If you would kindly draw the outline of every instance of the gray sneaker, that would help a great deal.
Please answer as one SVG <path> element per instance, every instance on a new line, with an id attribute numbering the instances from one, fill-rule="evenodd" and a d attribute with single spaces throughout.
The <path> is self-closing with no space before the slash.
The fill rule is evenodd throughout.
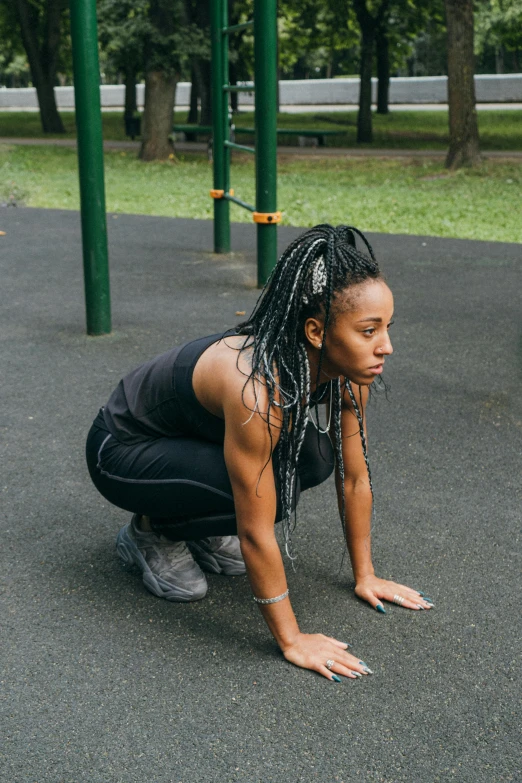
<path id="1" fill-rule="evenodd" d="M 233 576 L 245 574 L 246 570 L 245 564 L 242 556 L 238 536 L 223 536 L 219 537 L 212 537 L 186 542 L 195 559 L 204 570 L 209 572 Z"/>
<path id="2" fill-rule="evenodd" d="M 185 542 L 173 542 L 163 536 L 141 531 L 136 527 L 137 515 L 133 515 L 132 521 L 119 531 L 116 542 L 117 554 L 126 565 L 136 565 L 143 573 L 143 582 L 147 589 L 154 594 L 170 601 L 183 602 L 195 601 L 205 597 L 208 586 L 205 576 L 193 558 Z"/>

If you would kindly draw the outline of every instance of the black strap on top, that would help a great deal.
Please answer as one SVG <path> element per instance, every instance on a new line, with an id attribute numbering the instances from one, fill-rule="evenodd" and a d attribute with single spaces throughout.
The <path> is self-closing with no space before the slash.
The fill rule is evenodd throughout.
<path id="1" fill-rule="evenodd" d="M 198 400 L 194 392 L 192 379 L 195 366 L 202 353 L 211 345 L 217 342 L 228 334 L 224 332 L 197 339 L 183 346 L 173 366 L 173 384 L 176 396 L 185 416 L 189 420 L 191 429 L 195 435 L 214 442 L 224 443 L 225 425 L 224 420 L 208 411 Z"/>
<path id="2" fill-rule="evenodd" d="M 173 383 L 177 399 L 185 417 L 189 420 L 190 428 L 196 435 L 208 440 L 220 443 L 224 443 L 225 427 L 224 420 L 208 411 L 198 400 L 193 388 L 193 374 L 196 363 L 205 350 L 211 345 L 228 336 L 236 336 L 234 329 L 197 339 L 188 343 L 182 347 L 175 361 L 173 368 Z M 312 405 L 320 403 L 324 400 L 330 389 L 330 382 L 326 382 L 318 387 L 312 395 L 310 401 Z"/>

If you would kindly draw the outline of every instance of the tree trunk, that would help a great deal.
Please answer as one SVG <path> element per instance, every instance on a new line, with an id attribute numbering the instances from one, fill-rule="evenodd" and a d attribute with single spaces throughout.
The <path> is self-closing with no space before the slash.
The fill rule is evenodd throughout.
<path id="1" fill-rule="evenodd" d="M 142 144 L 139 156 L 143 161 L 160 160 L 167 160 L 174 150 L 170 137 L 172 130 L 175 94 L 178 77 L 173 74 L 168 74 L 162 71 L 150 71 L 146 73 L 145 88 L 145 107 L 143 121 Z"/>
<path id="2" fill-rule="evenodd" d="M 136 75 L 135 70 L 131 68 L 126 68 L 124 79 L 125 89 L 125 99 L 124 118 L 133 118 L 137 110 L 136 87 Z"/>
<path id="3" fill-rule="evenodd" d="M 200 60 L 199 77 L 201 105 L 200 125 L 212 125 L 212 100 L 210 84 L 211 86 L 211 65 L 210 60 Z"/>
<path id="4" fill-rule="evenodd" d="M 230 85 L 235 86 L 237 85 L 237 65 L 233 62 L 229 62 L 229 75 Z M 230 103 L 231 109 L 233 113 L 237 113 L 239 109 L 239 94 L 233 91 L 230 95 Z"/>
<path id="5" fill-rule="evenodd" d="M 376 38 L 377 72 L 378 82 L 377 105 L 377 113 L 386 115 L 389 111 L 389 94 L 390 76 L 389 53 L 389 41 L 386 32 L 381 28 L 378 32 Z"/>
<path id="6" fill-rule="evenodd" d="M 210 94 L 211 75 L 210 60 L 197 57 L 193 58 L 193 69 L 196 73 L 192 75 L 193 83 L 195 78 L 197 85 L 197 90 L 200 103 L 200 114 L 199 125 L 212 125 L 211 92 Z M 186 16 L 201 30 L 210 38 L 210 2 L 185 2 L 185 8 Z M 235 24 L 237 14 L 235 10 L 234 3 L 230 1 L 229 6 L 229 25 Z M 193 121 L 197 124 L 197 116 Z M 194 116 L 191 112 L 190 117 Z"/>
<path id="7" fill-rule="evenodd" d="M 45 39 L 40 43 L 37 38 L 38 22 L 38 9 L 30 4 L 25 0 L 15 0 L 16 12 L 19 20 L 22 40 L 27 56 L 31 72 L 32 82 L 36 89 L 38 98 L 42 128 L 45 133 L 64 133 L 65 129 L 57 109 L 54 91 L 54 86 L 56 79 L 56 67 L 60 41 L 60 29 L 62 6 L 60 0 L 47 0 L 45 8 Z"/>
<path id="8" fill-rule="evenodd" d="M 503 74 L 505 69 L 504 68 L 504 49 L 502 45 L 498 45 L 500 46 L 495 50 L 495 66 L 496 74 Z"/>
<path id="9" fill-rule="evenodd" d="M 46 133 L 65 133 L 65 129 L 56 105 L 56 101 L 54 91 L 54 84 L 48 80 L 43 73 L 38 82 L 33 81 L 36 87 L 40 113 L 40 119 L 43 131 Z"/>
<path id="10" fill-rule="evenodd" d="M 198 124 L 198 108 L 199 86 L 199 78 L 196 64 L 193 62 L 191 69 L 191 83 L 190 100 L 189 111 L 187 121 L 190 124 Z M 189 140 L 195 140 L 194 138 Z"/>
<path id="11" fill-rule="evenodd" d="M 357 120 L 357 142 L 371 143 L 373 139 L 372 120 L 372 82 L 373 60 L 377 32 L 384 29 L 384 21 L 388 12 L 389 0 L 380 0 L 375 17 L 368 9 L 366 0 L 352 0 L 361 32 L 360 92 L 359 97 L 359 108 Z"/>
<path id="12" fill-rule="evenodd" d="M 450 143 L 445 166 L 455 169 L 464 166 L 473 166 L 480 162 L 479 140 L 475 98 L 474 72 L 473 29 L 473 0 L 445 0 L 448 49 L 448 91 Z"/>
<path id="13" fill-rule="evenodd" d="M 359 108 L 357 120 L 357 143 L 369 143 L 373 141 L 372 118 L 372 73 L 373 57 L 375 45 L 375 30 L 369 25 L 361 28 L 362 35 L 361 50 L 360 79 Z"/>

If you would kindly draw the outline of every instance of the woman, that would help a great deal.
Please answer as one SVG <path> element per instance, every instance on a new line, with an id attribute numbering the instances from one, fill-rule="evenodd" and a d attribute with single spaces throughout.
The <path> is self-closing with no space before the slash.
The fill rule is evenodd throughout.
<path id="1" fill-rule="evenodd" d="M 319 225 L 293 241 L 281 257 L 250 318 L 233 331 L 197 340 L 172 350 L 139 367 L 123 379 L 94 423 L 87 441 L 87 458 L 92 480 L 107 500 L 135 514 L 117 537 L 117 551 L 123 561 L 140 566 L 147 589 L 169 600 L 188 601 L 203 598 L 207 587 L 202 569 L 233 575 L 248 572 L 253 595 L 286 659 L 338 682 L 340 674 L 352 678 L 371 673 L 366 664 L 347 652 L 348 645 L 321 634 L 301 634 L 291 607 L 281 552 L 276 541 L 274 523 L 282 519 L 286 552 L 292 559 L 291 520 L 300 492 L 325 481 L 335 466 L 339 509 L 354 574 L 356 595 L 382 613 L 384 599 L 414 610 L 431 608 L 432 603 L 415 590 L 376 577 L 371 559 L 370 536 L 373 491 L 367 455 L 364 413 L 371 384 L 382 372 L 386 357 L 393 353 L 388 333 L 392 320 L 393 299 L 364 236 L 354 228 Z M 319 424 L 318 405 L 327 405 L 327 424 L 323 429 Z M 367 253 L 356 248 L 357 236 L 365 243 Z"/>

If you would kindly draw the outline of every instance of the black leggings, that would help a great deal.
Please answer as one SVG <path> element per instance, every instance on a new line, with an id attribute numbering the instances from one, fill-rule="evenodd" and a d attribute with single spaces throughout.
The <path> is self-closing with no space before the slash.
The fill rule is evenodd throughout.
<path id="1" fill-rule="evenodd" d="M 150 517 L 153 528 L 173 540 L 188 540 L 211 536 L 236 534 L 237 530 L 232 490 L 224 459 L 223 446 L 213 442 L 187 437 L 149 439 L 133 445 L 122 444 L 94 422 L 88 435 L 86 450 L 87 463 L 92 480 L 99 491 L 109 502 L 125 510 Z M 327 435 L 319 434 L 310 423 L 307 428 L 298 464 L 296 503 L 300 492 L 324 482 L 332 473 L 334 462 L 332 445 Z M 277 448 L 272 459 L 277 463 Z M 280 520 L 280 507 L 275 522 Z"/>

